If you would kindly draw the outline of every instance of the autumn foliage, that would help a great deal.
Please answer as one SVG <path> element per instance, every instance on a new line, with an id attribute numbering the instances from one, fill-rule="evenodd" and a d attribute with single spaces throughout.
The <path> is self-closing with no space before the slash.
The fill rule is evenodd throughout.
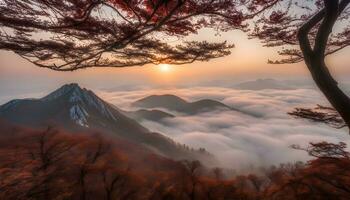
<path id="1" fill-rule="evenodd" d="M 340 129 L 346 127 L 346 125 L 344 121 L 339 114 L 334 108 L 320 105 L 316 105 L 318 106 L 314 108 L 296 108 L 292 111 L 287 113 L 290 115 L 296 117 L 294 118 L 306 119 L 310 120 L 310 121 L 322 123 L 326 124 L 334 128 Z"/>
<path id="2" fill-rule="evenodd" d="M 13 51 L 24 58 L 38 66 L 60 71 L 68 71 L 91 67 L 123 67 L 163 63 L 181 64 L 193 62 L 197 60 L 203 61 L 228 55 L 233 45 L 228 44 L 224 41 L 218 43 L 205 41 L 188 41 L 183 38 L 188 35 L 196 33 L 199 29 L 206 27 L 221 30 L 244 29 L 243 18 L 241 11 L 237 10 L 236 2 L 229 0 L 138 0 L 69 0 L 65 1 L 57 0 L 21 0 L 15 2 L 11 0 L 3 0 L 0 4 L 0 49 Z M 171 45 L 164 40 L 178 40 L 177 44 Z"/>
<path id="3" fill-rule="evenodd" d="M 136 199 L 159 200 L 167 199 L 182 200 L 208 200 L 241 199 L 251 200 L 260 199 L 347 199 L 350 195 L 350 158 L 344 143 L 334 144 L 324 142 L 312 144 L 306 148 L 294 146 L 294 148 L 307 151 L 314 159 L 307 163 L 282 164 L 278 167 L 274 166 L 253 174 L 230 176 L 221 168 L 210 169 L 198 161 L 174 161 L 155 155 L 139 155 L 146 157 L 143 162 L 124 153 L 120 149 L 113 141 L 96 134 L 65 133 L 51 128 L 44 130 L 28 130 L 21 128 L 2 128 L 0 143 L 0 199 L 108 199 Z"/>

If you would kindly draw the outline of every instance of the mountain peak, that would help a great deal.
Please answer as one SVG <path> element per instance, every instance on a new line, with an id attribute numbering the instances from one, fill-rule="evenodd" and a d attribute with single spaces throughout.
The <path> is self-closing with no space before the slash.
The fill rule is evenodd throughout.
<path id="1" fill-rule="evenodd" d="M 116 119 L 109 107 L 110 106 L 106 103 L 95 94 L 91 91 L 81 87 L 76 83 L 72 83 L 70 84 L 66 84 L 61 87 L 48 95 L 39 100 L 46 102 L 53 102 L 57 101 L 64 102 L 70 107 L 69 112 L 70 118 L 78 124 L 82 126 L 88 127 L 89 112 L 97 112 L 101 114 L 106 117 L 115 121 Z"/>
<path id="2" fill-rule="evenodd" d="M 19 118 L 18 116 L 23 115 L 22 111 L 30 113 L 36 113 L 37 115 L 33 114 L 27 118 L 23 118 L 23 121 L 27 121 L 28 123 L 36 118 L 38 122 L 47 120 L 55 117 L 60 118 L 64 121 L 68 119 L 78 125 L 84 127 L 89 127 L 89 123 L 96 120 L 107 121 L 113 123 L 117 121 L 117 114 L 109 104 L 104 101 L 91 91 L 81 87 L 76 83 L 72 83 L 70 84 L 66 84 L 44 97 L 40 99 L 13 100 L 1 106 L 0 107 L 0 115 L 6 115 L 13 116 L 13 118 Z"/>
<path id="3" fill-rule="evenodd" d="M 64 89 L 78 89 L 83 90 L 79 85 L 78 83 L 69 83 L 67 84 L 66 84 L 62 86 L 58 89 L 55 91 L 59 90 Z"/>
<path id="4" fill-rule="evenodd" d="M 82 92 L 87 89 L 83 89 L 76 83 L 72 83 L 70 84 L 66 84 L 56 90 L 48 95 L 42 98 L 41 100 L 46 101 L 51 101 L 66 95 L 69 93 L 73 94 L 71 95 L 76 95 L 76 93 L 82 93 Z"/>
<path id="5" fill-rule="evenodd" d="M 78 89 L 82 90 L 82 89 L 79 85 L 78 83 L 69 83 L 71 84 L 66 84 L 61 87 L 63 87 L 75 89 Z"/>
<path id="6" fill-rule="evenodd" d="M 63 87 L 79 87 L 80 88 L 79 84 L 77 83 L 68 83 L 62 86 Z"/>

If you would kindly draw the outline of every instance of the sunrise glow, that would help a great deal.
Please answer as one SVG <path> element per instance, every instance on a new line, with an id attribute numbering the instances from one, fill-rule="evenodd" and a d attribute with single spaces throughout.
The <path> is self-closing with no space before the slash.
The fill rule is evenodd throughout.
<path id="1" fill-rule="evenodd" d="M 160 64 L 159 67 L 160 71 L 163 72 L 169 72 L 171 68 L 169 64 Z"/>

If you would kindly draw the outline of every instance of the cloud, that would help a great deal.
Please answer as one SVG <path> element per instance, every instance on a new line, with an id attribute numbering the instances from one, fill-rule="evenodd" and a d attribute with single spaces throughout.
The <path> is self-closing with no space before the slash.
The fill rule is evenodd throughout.
<path id="1" fill-rule="evenodd" d="M 350 145 L 350 137 L 345 129 L 340 130 L 334 129 L 325 125 L 314 123 L 306 120 L 296 119 L 286 114 L 289 111 L 298 106 L 312 107 L 316 104 L 323 104 L 328 105 L 326 99 L 317 91 L 312 89 L 280 90 L 261 90 L 257 91 L 247 90 L 239 90 L 227 88 L 215 87 L 191 87 L 193 88 L 150 90 L 121 91 L 111 92 L 100 91 L 99 94 L 108 101 L 122 108 L 130 109 L 130 103 L 146 96 L 153 94 L 174 94 L 191 101 L 207 98 L 218 100 L 239 110 L 240 111 L 225 111 L 205 113 L 193 116 L 179 115 L 175 118 L 168 119 L 161 123 L 146 121 L 142 124 L 151 130 L 159 132 L 172 138 L 176 141 L 198 148 L 203 147 L 215 155 L 220 160 L 220 166 L 239 169 L 246 168 L 251 165 L 260 166 L 268 166 L 281 163 L 297 161 L 305 161 L 309 159 L 305 152 L 291 149 L 289 146 L 293 144 L 306 145 L 310 142 L 324 141 L 335 142 L 343 141 Z"/>

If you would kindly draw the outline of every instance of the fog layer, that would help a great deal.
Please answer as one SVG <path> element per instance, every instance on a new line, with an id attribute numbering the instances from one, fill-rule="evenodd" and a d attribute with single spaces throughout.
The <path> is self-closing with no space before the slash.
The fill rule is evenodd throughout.
<path id="1" fill-rule="evenodd" d="M 270 89 L 256 91 L 252 90 L 241 90 L 218 87 L 190 87 L 192 88 L 156 90 L 110 91 L 99 91 L 103 98 L 121 108 L 129 109 L 136 109 L 129 106 L 131 102 L 152 94 L 172 94 L 177 95 L 187 100 L 192 101 L 207 98 L 220 101 L 241 111 L 223 111 L 209 112 L 191 116 L 178 113 L 176 118 L 167 119 L 159 123 L 144 120 L 143 125 L 152 130 L 168 136 L 179 142 L 198 148 L 203 147 L 215 155 L 220 161 L 219 166 L 239 169 L 243 169 L 252 166 L 267 166 L 286 162 L 305 161 L 309 158 L 304 152 L 289 148 L 293 144 L 306 145 L 310 142 L 324 141 L 333 142 L 343 141 L 349 144 L 350 138 L 347 133 L 346 129 L 337 130 L 322 124 L 314 123 L 306 120 L 296 119 L 288 115 L 287 112 L 298 106 L 313 107 L 317 104 L 328 105 L 326 100 L 318 91 L 311 89 L 278 90 Z"/>

